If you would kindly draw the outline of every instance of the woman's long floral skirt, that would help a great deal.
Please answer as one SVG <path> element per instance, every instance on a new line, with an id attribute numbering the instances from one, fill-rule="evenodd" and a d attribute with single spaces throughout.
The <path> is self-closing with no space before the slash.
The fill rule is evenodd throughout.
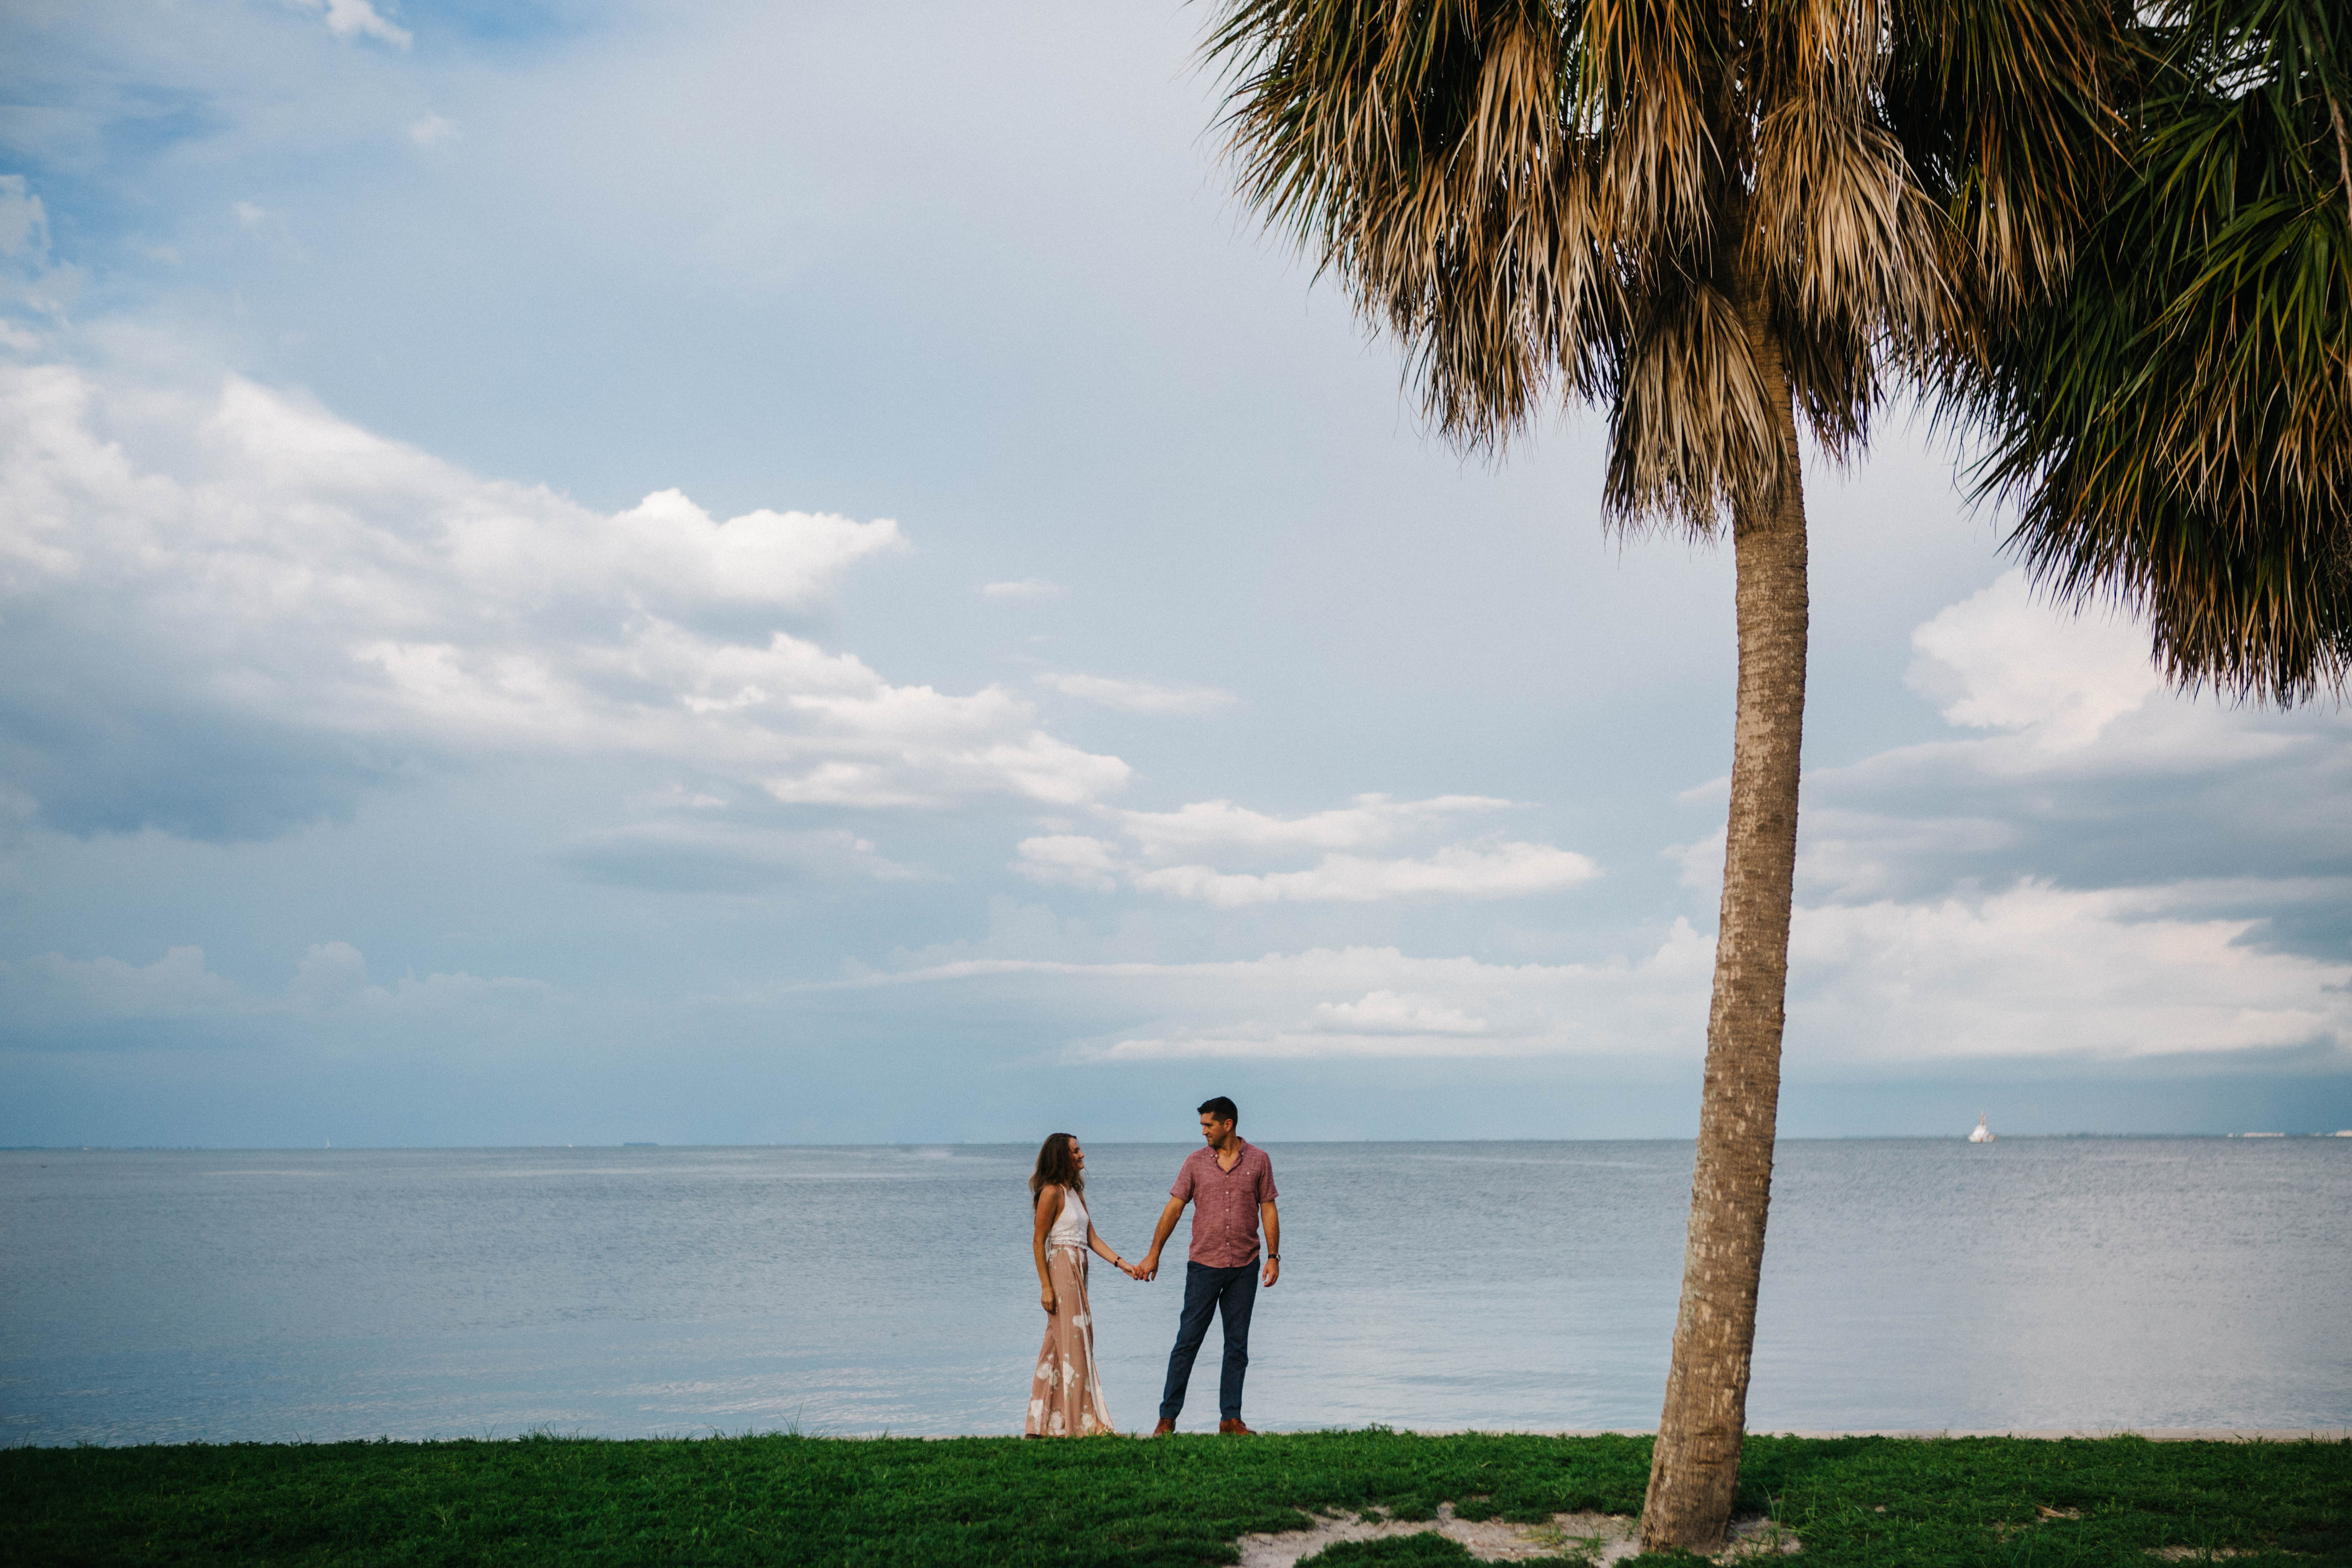
<path id="1" fill-rule="evenodd" d="M 1024 1435 L 1032 1436 L 1087 1436 L 1112 1433 L 1111 1420 L 1098 1382 L 1093 1343 L 1093 1324 L 1087 1295 L 1087 1254 L 1074 1247 L 1054 1247 L 1047 1249 L 1047 1269 L 1055 1294 L 1055 1309 L 1050 1317 L 1032 1386 Z"/>

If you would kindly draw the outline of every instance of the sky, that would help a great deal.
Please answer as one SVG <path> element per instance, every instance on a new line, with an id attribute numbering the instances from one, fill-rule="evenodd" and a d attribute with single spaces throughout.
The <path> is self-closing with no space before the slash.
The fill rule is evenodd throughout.
<path id="1" fill-rule="evenodd" d="M 1255 1139 L 1689 1137 L 1696 1128 L 1729 755 L 1734 652 L 1729 551 L 1602 530 L 1599 415 L 1561 406 L 1499 458 L 1465 458 L 1425 429 L 1390 343 L 1234 200 L 1200 48 L 1208 5 L 984 0 L 878 6 L 596 0 L 15 0 L 0 21 L 0 1144 L 350 1145 L 1184 1139 L 1200 1099 L 1231 1094 Z M 1813 642 L 1781 1125 L 1784 1135 L 2231 1131 L 2352 1128 L 2352 722 L 2331 702 L 2285 714 L 2167 691 L 2132 621 L 2053 607 L 2019 575 L 1999 508 L 1969 500 L 1964 437 L 1895 408 L 1861 462 L 1811 468 Z"/>

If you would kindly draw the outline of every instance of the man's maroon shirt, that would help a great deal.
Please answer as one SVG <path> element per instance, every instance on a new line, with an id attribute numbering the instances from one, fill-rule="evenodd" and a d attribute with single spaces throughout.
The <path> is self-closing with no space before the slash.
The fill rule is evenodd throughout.
<path id="1" fill-rule="evenodd" d="M 1217 1268 L 1250 1266 L 1258 1256 L 1259 1205 L 1278 1197 L 1269 1158 L 1264 1152 L 1236 1136 L 1239 1155 L 1230 1170 L 1221 1170 L 1215 1150 L 1203 1146 L 1186 1159 L 1171 1191 L 1171 1197 L 1193 1202 L 1193 1216 L 1189 1260 Z"/>

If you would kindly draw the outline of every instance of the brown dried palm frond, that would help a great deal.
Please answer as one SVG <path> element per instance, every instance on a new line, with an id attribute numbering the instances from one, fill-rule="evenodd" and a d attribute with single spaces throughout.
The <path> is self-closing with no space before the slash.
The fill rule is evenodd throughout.
<path id="1" fill-rule="evenodd" d="M 1948 310 L 1940 259 L 1945 228 L 1942 212 L 1910 174 L 1900 143 L 1885 130 L 1824 96 L 1798 95 L 1774 108 L 1759 123 L 1744 268 L 1766 282 L 1777 308 L 1794 322 L 1872 322 L 1914 349 L 1926 347 Z"/>
<path id="2" fill-rule="evenodd" d="M 1741 508 L 1767 510 L 1777 501 L 1783 479 L 1779 427 L 1738 306 L 1706 283 L 1646 294 L 1618 382 L 1603 504 L 1610 518 L 1629 528 L 1649 520 L 1677 521 L 1694 536 L 1711 533 L 1725 512 Z"/>
<path id="3" fill-rule="evenodd" d="M 1401 338 L 1427 413 L 1441 432 L 1474 449 L 1503 443 L 1553 391 L 1612 410 L 1607 515 L 1621 526 L 1651 520 L 1710 532 L 1727 510 L 1770 499 L 1785 462 L 1757 356 L 1769 348 L 1817 440 L 1842 455 L 1864 441 L 1890 358 L 1914 369 L 1947 337 L 1973 333 L 1971 301 L 2027 292 L 2062 263 L 2071 195 L 2011 195 L 2053 142 L 2074 157 L 2082 126 L 2065 117 L 2088 65 L 2060 87 L 2013 79 L 2042 68 L 2037 49 L 2071 61 L 2096 51 L 2019 17 L 2006 0 L 1232 0 L 1209 43 L 1233 85 L 1226 121 L 1244 196 L 1332 269 L 1367 316 Z M 1974 110 L 1946 124 L 1926 112 L 1966 92 L 2043 118 L 2041 127 L 1987 126 Z"/>
<path id="4" fill-rule="evenodd" d="M 1727 109 L 1733 62 L 1721 37 L 1721 7 L 1674 0 L 1586 0 L 1585 5 L 1559 6 L 1562 31 L 1573 42 L 1580 129 L 1598 141 L 1603 177 L 1618 219 L 1612 235 L 1623 264 L 1643 281 L 1654 279 L 1661 264 L 1706 254 L 1717 235 L 1721 200 L 1739 154 Z"/>
<path id="5" fill-rule="evenodd" d="M 1339 275 L 1360 304 L 1404 340 L 1429 412 L 1445 432 L 1475 446 L 1501 440 L 1557 374 L 1592 393 L 1623 314 L 1607 237 L 1613 230 L 1591 137 L 1576 133 L 1571 52 L 1552 9 L 1540 1 L 1393 4 L 1387 0 L 1247 0 L 1230 11 L 1210 44 L 1238 77 L 1228 121 L 1245 195 Z"/>
<path id="6" fill-rule="evenodd" d="M 1889 357 L 1906 363 L 1914 357 L 1900 345 L 1889 356 L 1859 322 L 1845 320 L 1811 323 L 1782 321 L 1777 333 L 1783 366 L 1796 410 L 1826 454 L 1842 461 L 1857 455 L 1868 440 L 1871 417 L 1885 393 L 1880 361 Z"/>

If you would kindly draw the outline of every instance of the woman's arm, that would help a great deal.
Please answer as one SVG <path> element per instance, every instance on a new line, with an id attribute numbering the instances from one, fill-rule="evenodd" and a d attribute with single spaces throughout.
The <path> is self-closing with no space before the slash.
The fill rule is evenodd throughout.
<path id="1" fill-rule="evenodd" d="M 1128 1267 L 1124 1261 L 1099 1235 L 1089 1219 L 1088 1231 L 1088 1246 L 1095 1254 L 1103 1258 L 1123 1272 L 1127 1272 Z"/>
<path id="2" fill-rule="evenodd" d="M 1173 1230 L 1188 1199 L 1171 1195 L 1157 1223 L 1150 1247 L 1146 1256 L 1139 1264 L 1139 1279 L 1149 1279 L 1156 1276 L 1160 1251 Z"/>
<path id="3" fill-rule="evenodd" d="M 1060 1186 L 1048 1185 L 1041 1190 L 1036 1202 L 1033 1236 L 1033 1253 L 1041 1288 L 1041 1304 L 1049 1315 L 1055 1309 L 1055 1296 L 1046 1259 L 1046 1237 L 1062 1206 L 1063 1195 Z"/>

